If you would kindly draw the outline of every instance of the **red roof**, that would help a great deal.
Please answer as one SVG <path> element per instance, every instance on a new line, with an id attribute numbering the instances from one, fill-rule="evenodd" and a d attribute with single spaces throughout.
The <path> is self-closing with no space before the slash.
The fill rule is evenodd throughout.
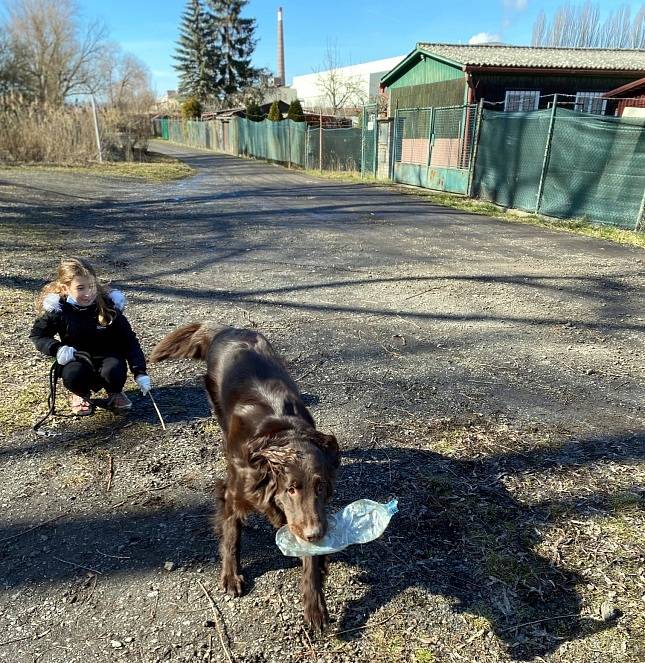
<path id="1" fill-rule="evenodd" d="M 645 90 L 645 77 L 644 77 L 607 92 L 602 96 L 607 97 L 616 97 L 631 96 L 642 90 Z"/>

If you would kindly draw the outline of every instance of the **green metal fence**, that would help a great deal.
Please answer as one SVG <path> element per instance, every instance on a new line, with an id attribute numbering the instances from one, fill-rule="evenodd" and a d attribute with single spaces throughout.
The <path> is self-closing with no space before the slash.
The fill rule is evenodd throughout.
<path id="1" fill-rule="evenodd" d="M 255 122 L 242 118 L 234 118 L 237 131 L 237 146 L 238 154 L 260 158 L 283 163 L 305 166 L 305 143 L 306 123 L 289 120 L 277 121 L 264 120 L 260 122 Z"/>
<path id="2" fill-rule="evenodd" d="M 361 146 L 361 165 L 360 169 L 362 174 L 370 174 L 376 176 L 378 169 L 378 107 L 376 103 L 364 105 L 361 120 L 362 137 Z"/>
<path id="3" fill-rule="evenodd" d="M 471 177 L 477 124 L 478 108 L 473 104 L 415 109 L 400 109 L 396 111 L 394 123 L 392 177 L 395 182 L 464 194 L 468 193 Z"/>
<path id="4" fill-rule="evenodd" d="M 307 132 L 307 155 L 306 167 L 312 169 L 318 169 L 336 171 L 360 171 L 361 167 L 362 137 L 362 128 L 321 129 L 317 127 L 310 127 Z M 319 157 L 322 143 L 322 159 Z"/>
<path id="5" fill-rule="evenodd" d="M 242 118 L 234 117 L 226 120 L 200 121 L 186 121 L 170 119 L 159 119 L 154 121 L 154 132 L 156 136 L 181 144 L 244 156 L 249 156 L 312 169 L 360 171 L 362 162 L 362 128 L 321 129 L 317 127 L 308 127 L 306 123 L 287 120 L 276 122 L 266 120 L 255 122 Z M 322 160 L 319 154 L 322 143 Z"/>
<path id="6" fill-rule="evenodd" d="M 482 117 L 474 180 L 474 195 L 505 206 L 562 218 L 586 218 L 594 222 L 637 229 L 645 194 L 645 119 L 619 118 L 587 114 L 558 107 L 557 99 L 550 110 L 514 113 L 485 110 Z"/>

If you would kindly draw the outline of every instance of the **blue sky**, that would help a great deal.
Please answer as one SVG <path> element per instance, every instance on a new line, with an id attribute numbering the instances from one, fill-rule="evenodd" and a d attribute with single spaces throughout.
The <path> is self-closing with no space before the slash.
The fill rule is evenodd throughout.
<path id="1" fill-rule="evenodd" d="M 327 43 L 334 42 L 342 64 L 354 64 L 409 53 L 418 41 L 466 43 L 473 36 L 482 33 L 499 37 L 501 41 L 513 44 L 529 44 L 535 15 L 543 8 L 549 16 L 567 0 L 382 0 L 354 0 L 314 2 L 310 0 L 250 0 L 246 7 L 245 15 L 256 19 L 258 43 L 253 59 L 255 65 L 275 69 L 276 53 L 276 15 L 279 4 L 284 8 L 285 54 L 287 82 L 295 75 L 306 74 L 321 68 L 324 62 Z M 86 18 L 102 18 L 106 24 L 112 39 L 147 63 L 153 75 L 153 85 L 158 93 L 175 88 L 177 81 L 172 59 L 181 15 L 186 5 L 186 0 L 92 0 L 76 0 Z M 623 0 L 593 0 L 606 11 L 617 8 Z M 641 3 L 632 1 L 633 10 Z"/>

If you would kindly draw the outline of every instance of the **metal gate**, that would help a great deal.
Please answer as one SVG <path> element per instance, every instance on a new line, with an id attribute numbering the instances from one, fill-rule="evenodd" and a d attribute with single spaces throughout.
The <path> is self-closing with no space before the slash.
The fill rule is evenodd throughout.
<path id="1" fill-rule="evenodd" d="M 468 104 L 459 106 L 396 110 L 394 128 L 392 171 L 391 177 L 396 182 L 445 191 L 467 194 L 470 188 L 474 158 L 474 149 L 476 142 L 476 131 L 480 115 L 477 104 Z"/>
<path id="2" fill-rule="evenodd" d="M 363 175 L 367 174 L 376 175 L 378 166 L 378 152 L 377 148 L 378 142 L 378 114 L 377 103 L 363 106 L 362 119 L 361 162 L 361 172 Z"/>

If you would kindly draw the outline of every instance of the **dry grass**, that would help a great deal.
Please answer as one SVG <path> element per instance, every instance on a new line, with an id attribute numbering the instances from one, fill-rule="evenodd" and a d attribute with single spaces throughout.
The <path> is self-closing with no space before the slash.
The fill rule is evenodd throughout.
<path id="1" fill-rule="evenodd" d="M 0 159 L 5 163 L 87 164 L 99 160 L 92 109 L 88 106 L 68 107 L 28 104 L 17 97 L 5 97 L 0 100 Z M 99 127 L 103 158 L 111 160 L 135 160 L 137 148 L 144 151 L 151 133 L 149 118 L 125 113 L 115 109 L 101 109 L 99 113 Z"/>
<path id="2" fill-rule="evenodd" d="M 192 175 L 196 172 L 193 168 L 178 160 L 164 157 L 159 159 L 154 158 L 148 162 L 114 162 L 92 163 L 84 166 L 74 165 L 40 165 L 18 166 L 15 168 L 24 171 L 61 172 L 77 173 L 85 175 L 139 179 L 154 181 L 169 181 L 181 179 Z M 162 157 L 162 155 L 151 155 L 151 157 Z"/>

